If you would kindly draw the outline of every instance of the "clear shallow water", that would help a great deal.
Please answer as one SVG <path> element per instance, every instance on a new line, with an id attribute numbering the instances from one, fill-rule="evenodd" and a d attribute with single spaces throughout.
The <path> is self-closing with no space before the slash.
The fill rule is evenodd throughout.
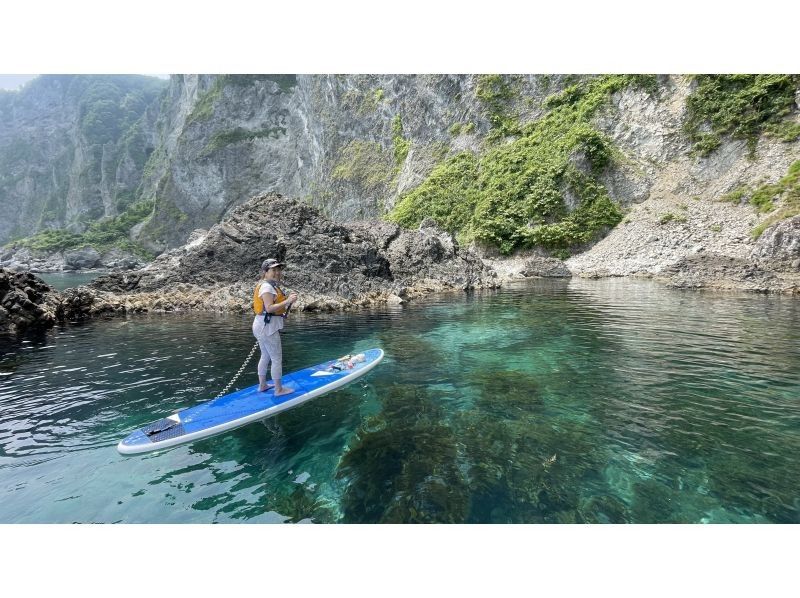
<path id="1" fill-rule="evenodd" d="M 57 290 L 62 290 L 87 284 L 96 278 L 107 273 L 97 271 L 95 272 L 64 272 L 42 273 L 37 273 L 36 276 L 40 278 L 46 283 Z"/>
<path id="2" fill-rule="evenodd" d="M 130 316 L 57 329 L 8 349 L 0 357 L 0 523 L 126 522 L 800 522 L 800 302 L 792 298 L 678 292 L 645 281 L 572 281 L 533 282 L 496 292 L 440 298 L 401 309 L 292 318 L 283 337 L 286 371 L 377 345 L 387 351 L 385 362 L 358 383 L 268 420 L 207 440 L 144 457 L 121 457 L 115 444 L 132 430 L 176 409 L 210 398 L 225 385 L 251 346 L 250 317 L 203 314 Z M 237 387 L 255 384 L 254 363 Z"/>

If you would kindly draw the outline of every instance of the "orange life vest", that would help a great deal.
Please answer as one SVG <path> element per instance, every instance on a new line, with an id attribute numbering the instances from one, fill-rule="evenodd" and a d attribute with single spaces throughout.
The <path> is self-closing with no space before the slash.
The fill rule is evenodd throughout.
<path id="1" fill-rule="evenodd" d="M 285 294 L 275 282 L 260 280 L 255 289 L 253 299 L 253 308 L 256 315 L 262 315 L 266 313 L 264 302 L 259 294 L 259 290 L 263 282 L 269 282 L 277 292 L 277 295 L 273 303 L 278 303 L 283 302 L 286 298 Z M 287 309 L 285 306 L 270 315 L 277 315 L 282 316 L 287 313 Z"/>

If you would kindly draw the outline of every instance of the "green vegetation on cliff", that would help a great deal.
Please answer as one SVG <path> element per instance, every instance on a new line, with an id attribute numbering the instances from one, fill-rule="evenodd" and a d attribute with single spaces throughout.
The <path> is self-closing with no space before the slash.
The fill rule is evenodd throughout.
<path id="1" fill-rule="evenodd" d="M 245 129 L 240 126 L 232 130 L 216 132 L 208 143 L 199 155 L 203 157 L 207 156 L 226 146 L 241 142 L 270 137 L 276 139 L 281 135 L 286 135 L 286 127 L 280 127 L 266 128 L 254 131 Z"/>
<path id="2" fill-rule="evenodd" d="M 297 77 L 293 74 L 259 74 L 235 75 L 221 75 L 220 78 L 225 85 L 232 85 L 242 87 L 247 87 L 259 81 L 271 81 L 277 84 L 279 89 L 278 93 L 289 93 L 297 84 Z"/>
<path id="3" fill-rule="evenodd" d="M 339 182 L 347 182 L 359 185 L 369 193 L 375 193 L 394 178 L 395 170 L 392 163 L 392 155 L 378 143 L 355 139 L 349 142 L 337 153 L 337 160 L 331 172 L 331 180 Z"/>
<path id="4" fill-rule="evenodd" d="M 757 239 L 767 228 L 784 219 L 800 215 L 800 161 L 796 161 L 789 168 L 787 174 L 774 185 L 765 185 L 755 190 L 750 202 L 760 207 L 760 211 L 767 212 L 774 209 L 773 199 L 781 201 L 780 207 L 763 222 L 756 227 L 751 234 Z"/>
<path id="5" fill-rule="evenodd" d="M 800 125 L 784 119 L 794 111 L 795 94 L 800 82 L 800 75 L 753 75 L 737 74 L 733 75 L 698 75 L 693 78 L 696 87 L 687 100 L 688 116 L 684 128 L 694 146 L 694 152 L 702 156 L 708 155 L 720 146 L 722 135 L 728 135 L 735 139 L 746 140 L 750 150 L 753 154 L 760 133 L 768 133 L 786 141 L 794 141 L 800 134 Z"/>
<path id="6" fill-rule="evenodd" d="M 392 124 L 392 137 L 394 149 L 395 162 L 400 165 L 404 162 L 410 149 L 410 141 L 405 139 L 401 115 L 397 114 L 393 119 Z"/>
<path id="7" fill-rule="evenodd" d="M 116 217 L 91 223 L 85 233 L 75 233 L 62 229 L 53 229 L 41 231 L 33 236 L 15 241 L 9 245 L 48 252 L 62 251 L 90 245 L 100 252 L 116 247 L 136 254 L 147 259 L 152 259 L 152 255 L 141 247 L 129 239 L 129 234 L 132 227 L 141 222 L 152 213 L 154 201 L 143 201 L 132 205 L 123 213 Z"/>
<path id="8" fill-rule="evenodd" d="M 518 82 L 517 77 L 493 74 L 478 76 L 475 95 L 479 99 L 487 113 L 492 129 L 489 135 L 489 140 L 493 141 L 509 135 L 515 135 L 519 133 L 519 126 L 516 118 L 510 108 L 510 104 L 519 97 Z"/>
<path id="9" fill-rule="evenodd" d="M 165 81 L 148 77 L 134 76 L 74 76 L 69 83 L 68 93 L 79 95 L 79 129 L 89 143 L 103 144 L 117 140 L 136 124 L 143 114 L 148 105 L 152 102 L 165 86 Z"/>
<path id="10" fill-rule="evenodd" d="M 752 236 L 757 239 L 767 228 L 780 221 L 800 214 L 800 161 L 796 161 L 789 168 L 786 175 L 775 184 L 765 184 L 755 188 L 744 185 L 718 199 L 720 201 L 738 204 L 745 200 L 763 214 L 772 212 L 765 220 L 753 229 Z M 776 202 L 780 203 L 776 211 Z"/>
<path id="11" fill-rule="evenodd" d="M 505 123 L 502 102 L 508 100 L 511 92 L 494 77 L 483 81 L 482 94 L 489 105 L 496 105 L 494 124 L 504 135 L 516 130 L 516 137 L 509 143 L 495 146 L 479 157 L 463 153 L 449 158 L 435 167 L 426 180 L 415 189 L 402 197 L 387 218 L 406 227 L 418 226 L 424 216 L 432 217 L 440 226 L 457 235 L 461 242 L 479 241 L 509 253 L 519 248 L 542 246 L 564 256 L 567 249 L 593 240 L 607 227 L 613 226 L 623 218 L 620 209 L 597 178 L 613 159 L 615 152 L 609 139 L 591 125 L 591 120 L 598 110 L 607 104 L 611 94 L 632 85 L 650 90 L 655 88 L 655 76 L 614 75 L 581 80 L 548 100 L 549 112 L 540 119 L 523 126 Z"/>

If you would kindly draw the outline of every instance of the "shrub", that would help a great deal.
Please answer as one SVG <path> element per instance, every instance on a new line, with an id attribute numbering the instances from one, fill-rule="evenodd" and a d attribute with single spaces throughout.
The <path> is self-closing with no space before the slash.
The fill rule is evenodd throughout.
<path id="1" fill-rule="evenodd" d="M 403 126 L 401 117 L 398 113 L 394 118 L 392 122 L 392 135 L 395 160 L 398 165 L 402 164 L 405 160 L 408 154 L 410 147 L 410 142 L 403 137 Z"/>
<path id="2" fill-rule="evenodd" d="M 755 191 L 753 196 L 758 198 L 758 206 L 764 206 L 763 212 L 774 209 L 773 198 L 778 197 L 782 202 L 781 207 L 764 221 L 753 229 L 752 234 L 754 238 L 758 238 L 767 228 L 780 221 L 800 214 L 800 159 L 789 167 L 787 174 L 774 185 L 765 185 Z"/>
<path id="3" fill-rule="evenodd" d="M 733 138 L 746 140 L 752 155 L 755 150 L 758 137 L 764 131 L 779 131 L 785 135 L 800 134 L 781 122 L 793 111 L 795 91 L 800 83 L 800 75 L 751 75 L 737 74 L 733 75 L 699 75 L 694 77 L 697 87 L 687 100 L 688 116 L 684 128 L 694 146 L 693 151 L 704 157 L 719 147 L 723 134 Z M 711 131 L 701 130 L 706 125 L 710 126 Z"/>

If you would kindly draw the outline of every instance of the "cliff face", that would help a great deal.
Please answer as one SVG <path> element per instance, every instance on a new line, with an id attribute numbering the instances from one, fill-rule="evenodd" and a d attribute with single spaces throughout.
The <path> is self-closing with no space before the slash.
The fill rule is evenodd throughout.
<path id="1" fill-rule="evenodd" d="M 250 197 L 269 191 L 300 198 L 338 222 L 400 213 L 396 221 L 415 226 L 427 215 L 452 232 L 464 233 L 492 258 L 492 243 L 507 253 L 528 246 L 527 254 L 565 258 L 572 273 L 584 275 L 654 274 L 700 250 L 738 258 L 750 255 L 756 242 L 750 232 L 771 215 L 742 193 L 739 201 L 719 201 L 735 192 L 777 184 L 800 157 L 799 126 L 800 95 L 797 78 L 748 82 L 746 106 L 782 101 L 768 118 L 783 119 L 784 133 L 770 135 L 750 112 L 723 116 L 736 125 L 716 135 L 721 115 L 708 113 L 702 100 L 707 80 L 682 76 L 636 77 L 587 77 L 552 75 L 173 75 L 160 97 L 115 80 L 116 93 L 101 85 L 104 78 L 44 77 L 17 94 L 0 94 L 0 202 L 12 215 L 0 223 L 0 240 L 46 227 L 66 226 L 79 232 L 90 220 L 117 214 L 130 202 L 153 207 L 151 214 L 130 230 L 130 236 L 155 253 L 183 244 L 195 228 L 209 228 Z M 741 82 L 720 78 L 734 98 Z"/>
<path id="2" fill-rule="evenodd" d="M 67 229 L 81 233 L 90 222 L 120 213 L 134 201 L 144 165 L 152 148 L 150 139 L 155 112 L 151 108 L 165 83 L 149 77 L 123 76 L 40 76 L 18 92 L 0 93 L 0 205 L 4 211 L 0 223 L 0 243 L 45 229 Z"/>
<path id="3" fill-rule="evenodd" d="M 603 175 L 611 194 L 622 202 L 627 210 L 620 224 L 589 250 L 565 261 L 572 274 L 583 276 L 652 276 L 679 287 L 799 292 L 800 286 L 800 248 L 795 231 L 798 215 L 759 234 L 795 205 L 800 197 L 797 170 L 800 157 L 800 141 L 785 141 L 777 136 L 760 135 L 751 140 L 723 138 L 718 147 L 704 155 L 695 152 L 686 134 L 687 108 L 695 86 L 685 77 L 672 77 L 665 81 L 658 98 L 630 89 L 614 96 L 607 112 L 597 122 L 623 152 L 625 161 Z M 788 122 L 797 127 L 800 92 L 796 94 Z"/>
<path id="4" fill-rule="evenodd" d="M 419 183 L 438 159 L 455 147 L 466 148 L 480 145 L 479 135 L 489 129 L 474 93 L 471 76 L 267 75 L 241 76 L 208 76 L 188 75 L 172 77 L 166 109 L 158 123 L 159 144 L 146 169 L 142 197 L 156 199 L 155 215 L 142 229 L 140 237 L 155 251 L 180 244 L 194 228 L 205 228 L 217 222 L 230 208 L 265 190 L 305 199 L 333 218 L 341 221 L 380 215 L 394 204 L 397 195 Z M 471 135 L 455 142 L 449 128 L 458 123 L 474 122 Z"/>

